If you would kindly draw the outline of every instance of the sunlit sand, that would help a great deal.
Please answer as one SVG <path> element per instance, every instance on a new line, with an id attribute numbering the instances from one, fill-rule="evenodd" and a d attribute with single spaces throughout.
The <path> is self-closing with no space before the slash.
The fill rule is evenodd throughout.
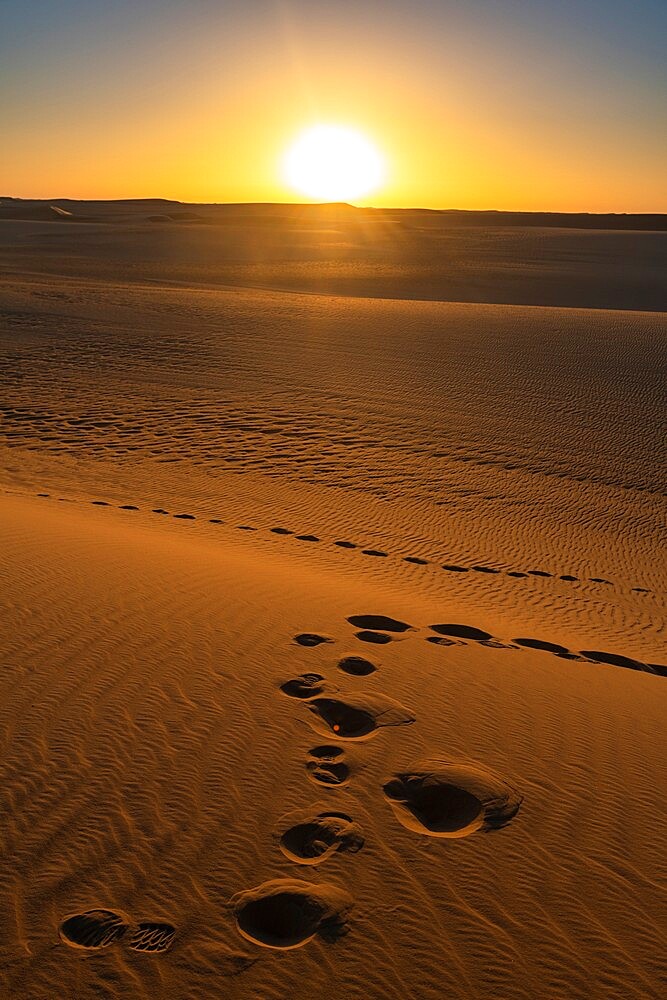
<path id="1" fill-rule="evenodd" d="M 3 568 L 0 674 L 2 913 L 0 993 L 15 1000 L 209 997 L 373 1000 L 655 998 L 660 995 L 666 701 L 664 517 L 664 221 L 658 217 L 593 218 L 357 210 L 349 206 L 205 206 L 174 203 L 19 202 L 0 202 L 1 307 L 0 540 Z"/>

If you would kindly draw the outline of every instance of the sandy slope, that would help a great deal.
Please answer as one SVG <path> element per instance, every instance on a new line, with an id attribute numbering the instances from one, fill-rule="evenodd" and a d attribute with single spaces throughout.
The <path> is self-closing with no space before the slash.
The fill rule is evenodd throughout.
<path id="1" fill-rule="evenodd" d="M 6 915 L 1 968 L 6 996 L 33 998 L 66 996 L 403 997 L 658 997 L 660 919 L 664 918 L 664 802 L 663 679 L 613 667 L 563 661 L 537 651 L 427 643 L 428 626 L 450 618 L 446 585 L 437 598 L 416 594 L 389 571 L 381 582 L 342 573 L 333 555 L 319 567 L 293 561 L 282 549 L 261 549 L 242 537 L 213 543 L 177 521 L 143 513 L 7 496 L 1 502 L 2 549 L 10 577 L 3 599 L 12 624 L 3 653 L 1 714 L 3 847 L 2 908 Z M 525 801 L 505 829 L 451 840 L 426 836 L 401 826 L 381 789 L 387 778 L 427 756 L 484 765 L 517 789 Z M 286 954 L 254 945 L 240 937 L 226 904 L 232 895 L 278 877 L 334 884 L 354 897 L 347 935 L 333 944 L 319 939 Z M 318 672 L 358 705 L 387 695 L 416 716 L 414 724 L 379 729 L 369 740 L 346 740 L 313 729 L 307 703 L 282 694 L 279 683 L 302 672 Z M 289 862 L 275 842 L 283 814 L 320 804 L 353 817 L 366 841 L 358 853 L 337 851 L 315 868 Z M 95 953 L 72 948 L 57 939 L 61 919 L 97 907 L 174 926 L 177 934 L 170 950 L 150 956 L 120 943 Z M 334 742 L 352 773 L 344 788 L 315 785 L 306 771 L 309 749 Z M 393 616 L 416 627 L 382 646 L 360 642 L 347 618 L 367 613 Z M 348 652 L 365 656 L 379 668 L 369 677 L 346 676 L 335 664 Z M 310 631 L 333 639 L 316 647 L 299 646 L 292 637 Z"/>
<path id="2" fill-rule="evenodd" d="M 15 998 L 367 998 L 534 1000 L 657 998 L 666 968 L 659 943 L 665 922 L 665 683 L 664 324 L 651 283 L 659 234 L 604 233 L 501 236 L 497 230 L 461 238 L 455 281 L 482 300 L 501 286 L 505 305 L 420 300 L 448 297 L 442 273 L 429 272 L 418 236 L 368 243 L 351 284 L 364 296 L 314 295 L 312 278 L 327 272 L 303 247 L 329 247 L 325 237 L 299 236 L 296 265 L 278 261 L 280 241 L 177 229 L 127 225 L 85 231 L 84 224 L 0 223 L 0 261 L 16 250 L 0 303 L 0 536 L 2 627 L 0 638 L 0 995 Z M 634 273 L 616 290 L 635 310 L 577 308 L 613 286 L 629 243 L 642 244 Z M 376 265 L 391 249 L 402 298 L 385 299 Z M 243 246 L 266 250 L 255 279 L 274 288 L 252 288 Z M 343 291 L 347 251 L 334 255 L 335 289 Z M 528 285 L 551 306 L 525 305 Z M 527 284 L 526 273 L 538 244 L 544 254 Z"/>

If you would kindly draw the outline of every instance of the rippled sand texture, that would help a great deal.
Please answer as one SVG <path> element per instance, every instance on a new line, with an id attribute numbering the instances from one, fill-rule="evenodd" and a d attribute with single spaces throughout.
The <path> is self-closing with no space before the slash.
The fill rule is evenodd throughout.
<path id="1" fill-rule="evenodd" d="M 664 248 L 663 233 L 448 229 L 443 235 L 468 302 L 454 302 L 419 246 L 434 245 L 406 214 L 404 244 L 335 222 L 284 241 L 283 229 L 147 222 L 140 216 L 112 223 L 0 222 L 0 262 L 12 259 L 0 301 L 0 547 L 2 566 L 0 654 L 0 995 L 24 1000 L 186 997 L 459 1000 L 657 1000 L 664 975 L 666 704 L 664 508 L 664 317 L 650 275 Z M 335 275 L 337 295 L 316 294 L 306 245 L 320 248 L 320 276 Z M 591 277 L 592 259 L 620 302 L 635 309 L 591 308 L 606 286 Z M 376 271 L 392 245 L 401 299 Z M 477 275 L 487 275 L 503 304 L 474 301 Z M 540 282 L 524 280 L 532 253 L 548 305 L 527 304 Z M 353 297 L 341 278 L 356 253 Z M 636 269 L 619 278 L 632 243 Z"/>

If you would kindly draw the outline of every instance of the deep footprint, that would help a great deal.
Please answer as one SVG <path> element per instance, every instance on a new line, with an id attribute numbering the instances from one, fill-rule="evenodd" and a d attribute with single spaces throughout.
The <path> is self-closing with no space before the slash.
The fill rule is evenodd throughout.
<path id="1" fill-rule="evenodd" d="M 329 643 L 334 641 L 331 637 L 323 636 L 319 634 L 311 633 L 302 633 L 294 636 L 294 641 L 298 644 L 305 647 L 314 647 L 323 643 Z"/>
<path id="2" fill-rule="evenodd" d="M 285 694 L 290 697 L 303 700 L 309 699 L 323 694 L 328 691 L 334 691 L 337 689 L 332 685 L 327 683 L 324 677 L 316 673 L 307 673 L 291 678 L 280 685 L 280 690 Z"/>
<path id="3" fill-rule="evenodd" d="M 366 630 L 363 630 L 355 633 L 356 638 L 364 642 L 374 644 L 386 644 L 392 642 L 392 637 L 383 633 Z"/>
<path id="4" fill-rule="evenodd" d="M 319 934 L 327 941 L 334 941 L 346 932 L 346 917 L 353 905 L 352 897 L 342 889 L 330 884 L 317 884 L 295 879 L 275 879 L 249 890 L 238 893 L 230 899 L 230 904 L 240 935 L 256 944 L 277 949 L 289 949 L 302 946 Z"/>
<path id="5" fill-rule="evenodd" d="M 564 646 L 546 641 L 530 638 L 516 638 L 511 641 L 519 646 L 546 651 L 557 655 L 568 654 L 569 650 Z"/>
<path id="6" fill-rule="evenodd" d="M 384 793 L 396 816 L 403 826 L 420 834 L 443 838 L 458 838 L 467 836 L 479 830 L 487 832 L 501 828 L 512 820 L 520 808 L 522 797 L 517 790 L 493 773 L 480 765 L 466 765 L 434 760 L 421 762 L 408 771 L 395 774 L 383 786 Z"/>
<path id="7" fill-rule="evenodd" d="M 319 864 L 337 852 L 349 851 L 354 854 L 363 847 L 364 839 L 361 829 L 348 814 L 314 806 L 307 810 L 288 814 L 279 821 L 277 837 L 281 851 L 289 860 L 300 864 L 311 865 Z"/>
<path id="8" fill-rule="evenodd" d="M 487 641 L 493 638 L 491 634 L 476 627 L 462 624 L 435 624 L 429 626 L 430 629 L 440 635 L 477 641 Z"/>
<path id="9" fill-rule="evenodd" d="M 366 630 L 374 630 L 397 633 L 401 633 L 412 630 L 412 626 L 402 621 L 383 615 L 368 614 L 363 615 L 354 615 L 347 618 L 347 621 L 355 627 Z"/>
<path id="10" fill-rule="evenodd" d="M 350 655 L 341 659 L 338 663 L 338 667 L 344 672 L 354 676 L 367 676 L 377 671 L 377 666 L 367 659 L 363 657 L 354 655 Z"/>
<path id="11" fill-rule="evenodd" d="M 69 946 L 88 950 L 97 950 L 106 948 L 121 940 L 128 929 L 129 921 L 122 915 L 110 910 L 102 909 L 94 909 L 78 914 L 70 915 L 64 919 L 60 926 L 59 931 L 60 938 Z"/>
<path id="12" fill-rule="evenodd" d="M 344 762 L 345 752 L 339 747 L 328 745 L 321 745 L 310 750 L 306 764 L 308 775 L 311 780 L 320 784 L 332 786 L 342 786 L 348 781 L 350 774 L 350 767 Z"/>
<path id="13" fill-rule="evenodd" d="M 350 692 L 333 696 L 316 698 L 307 702 L 305 706 L 313 716 L 312 724 L 316 730 L 328 735 L 333 734 L 339 739 L 354 740 L 368 739 L 375 735 L 381 728 L 407 725 L 415 722 L 415 718 L 404 706 L 382 695 L 363 695 Z"/>
<path id="14" fill-rule="evenodd" d="M 171 947 L 177 930 L 171 924 L 162 922 L 140 921 L 132 933 L 127 943 L 129 948 L 137 952 L 154 953 L 164 953 Z"/>

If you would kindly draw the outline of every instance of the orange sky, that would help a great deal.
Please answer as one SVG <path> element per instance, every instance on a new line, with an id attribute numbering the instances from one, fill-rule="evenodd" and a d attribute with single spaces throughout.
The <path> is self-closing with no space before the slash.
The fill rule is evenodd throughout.
<path id="1" fill-rule="evenodd" d="M 35 0 L 29 5 L 11 2 L 0 48 L 3 101 L 3 151 L 0 163 L 0 194 L 28 197 L 168 197 L 194 201 L 301 201 L 286 185 L 280 167 L 286 146 L 304 127 L 324 121 L 354 127 L 370 137 L 383 153 L 387 164 L 386 183 L 358 203 L 400 206 L 610 211 L 667 211 L 665 172 L 664 72 L 657 56 L 656 33 L 667 21 L 656 3 L 586 0 L 574 3 L 471 2 L 374 0 L 367 4 L 316 2 L 177 3 L 148 0 L 105 5 L 94 0 Z"/>

